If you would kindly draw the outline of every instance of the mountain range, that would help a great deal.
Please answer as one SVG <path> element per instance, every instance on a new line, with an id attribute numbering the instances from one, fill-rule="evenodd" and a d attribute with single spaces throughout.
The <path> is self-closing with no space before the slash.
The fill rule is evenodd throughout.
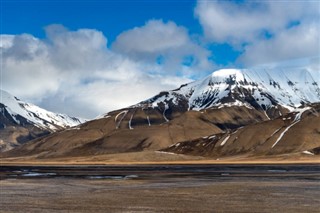
<path id="1" fill-rule="evenodd" d="M 1 97 L 0 110 L 0 150 L 5 151 L 28 141 L 35 138 L 47 135 L 53 132 L 59 131 L 68 127 L 72 127 L 84 122 L 85 120 L 79 118 L 71 117 L 67 115 L 56 113 L 51 112 L 43 109 L 33 104 L 22 101 L 5 91 L 0 90 Z"/>
<path id="2" fill-rule="evenodd" d="M 283 155 L 293 155 L 297 156 L 306 155 L 318 155 L 320 151 L 320 72 L 303 67 L 295 67 L 280 68 L 226 69 L 215 71 L 204 79 L 185 84 L 174 90 L 161 92 L 153 97 L 132 106 L 107 113 L 96 119 L 81 124 L 76 127 L 54 132 L 47 136 L 32 140 L 8 152 L 3 153 L 1 157 L 21 157 L 26 156 L 43 159 L 88 156 L 106 155 L 120 153 L 156 151 L 162 153 L 170 153 L 201 156 L 217 159 L 241 156 L 246 157 L 251 157 Z"/>

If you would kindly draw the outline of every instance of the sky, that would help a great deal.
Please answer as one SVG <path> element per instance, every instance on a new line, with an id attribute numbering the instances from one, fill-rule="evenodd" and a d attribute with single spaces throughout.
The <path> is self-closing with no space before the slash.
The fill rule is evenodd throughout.
<path id="1" fill-rule="evenodd" d="M 228 1 L 156 0 L 42 0 L 0 0 L 0 20 L 1 88 L 20 98 L 52 111 L 90 119 L 109 111 L 132 105 L 151 97 L 162 91 L 177 88 L 181 84 L 200 79 L 218 69 L 227 67 L 238 68 L 257 66 L 265 64 L 320 56 L 320 0 L 260 1 L 233 0 Z"/>

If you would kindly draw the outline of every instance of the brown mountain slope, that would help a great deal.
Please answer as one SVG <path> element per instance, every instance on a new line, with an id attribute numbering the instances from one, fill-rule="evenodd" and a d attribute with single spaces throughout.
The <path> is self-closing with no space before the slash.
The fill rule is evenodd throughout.
<path id="1" fill-rule="evenodd" d="M 320 105 L 318 104 L 307 110 L 301 110 L 300 113 L 290 113 L 277 119 L 266 121 L 259 123 L 246 126 L 230 132 L 214 135 L 204 138 L 199 138 L 195 140 L 176 144 L 161 151 L 182 154 L 197 155 L 218 158 L 238 155 L 257 156 L 265 156 L 285 154 L 302 153 L 311 155 L 316 154 L 320 146 Z"/>
<path id="2" fill-rule="evenodd" d="M 51 134 L 49 136 L 34 140 L 26 144 L 11 151 L 1 154 L 1 157 L 34 155 L 38 157 L 45 158 L 69 156 L 81 156 L 128 152 L 133 152 L 147 150 L 157 150 L 165 148 L 175 143 L 195 139 L 209 135 L 222 133 L 224 131 L 249 124 L 257 123 L 268 119 L 262 111 L 242 107 L 226 107 L 219 109 L 208 109 L 204 111 L 191 111 L 170 113 L 165 111 L 160 111 L 159 108 L 144 108 L 136 107 L 116 111 L 109 113 L 106 117 L 88 122 L 77 127 Z"/>
<path id="3" fill-rule="evenodd" d="M 50 134 L 51 131 L 47 129 L 41 128 L 31 123 L 26 119 L 21 116 L 17 116 L 16 120 L 20 121 L 17 123 L 8 112 L 4 105 L 0 103 L 0 152 L 9 150 L 22 144 L 33 139 L 46 135 Z"/>
<path id="4" fill-rule="evenodd" d="M 31 140 L 46 135 L 48 135 L 53 132 L 63 130 L 71 126 L 75 126 L 85 121 L 84 120 L 48 111 L 30 103 L 24 102 L 12 95 L 5 91 L 0 90 L 1 95 L 0 106 L 0 152 L 6 151 L 18 146 Z"/>

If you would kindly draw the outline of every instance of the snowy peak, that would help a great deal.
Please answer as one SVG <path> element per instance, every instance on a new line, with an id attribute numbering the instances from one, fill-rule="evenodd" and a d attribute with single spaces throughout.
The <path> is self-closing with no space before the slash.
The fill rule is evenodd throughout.
<path id="1" fill-rule="evenodd" d="M 290 111 L 302 105 L 313 103 L 320 102 L 320 87 L 319 71 L 311 71 L 303 67 L 289 67 L 287 68 L 266 68 L 244 69 L 226 69 L 218 70 L 201 80 L 196 81 L 183 85 L 178 89 L 161 93 L 146 101 L 139 103 L 142 104 L 150 103 L 153 107 L 158 106 L 163 108 L 163 105 L 166 109 L 185 102 L 188 106 L 188 110 L 200 110 L 213 107 L 238 106 L 244 106 L 266 111 L 279 107 L 284 107 Z"/>
<path id="2" fill-rule="evenodd" d="M 241 70 L 235 69 L 221 69 L 216 71 L 211 74 L 211 78 L 212 82 L 222 82 L 220 81 L 231 82 L 229 81 L 239 82 L 244 81 L 244 76 Z"/>
<path id="3" fill-rule="evenodd" d="M 48 130 L 55 131 L 63 128 L 75 126 L 79 124 L 84 122 L 84 120 L 68 116 L 67 115 L 50 112 L 39 107 L 35 105 L 22 101 L 5 91 L 1 90 L 0 89 L 1 95 L 0 111 L 3 117 L 5 117 L 9 120 L 16 124 L 24 126 L 28 124 L 32 124 L 40 128 Z"/>

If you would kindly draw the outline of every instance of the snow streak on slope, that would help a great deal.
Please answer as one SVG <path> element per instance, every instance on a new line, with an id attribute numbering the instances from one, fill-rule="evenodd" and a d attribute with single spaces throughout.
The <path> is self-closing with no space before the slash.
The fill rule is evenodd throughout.
<path id="1" fill-rule="evenodd" d="M 84 122 L 84 120 L 77 118 L 72 117 L 62 114 L 53 113 L 43 109 L 35 105 L 28 103 L 24 102 L 20 100 L 8 93 L 2 90 L 0 90 L 2 97 L 2 103 L 7 111 L 13 120 L 18 124 L 20 124 L 20 116 L 27 120 L 28 122 L 33 124 L 41 128 L 52 130 L 56 130 L 62 127 L 68 127 L 75 126 L 79 124 Z"/>
<path id="2" fill-rule="evenodd" d="M 287 127 L 280 135 L 276 141 L 272 146 L 271 148 L 272 148 L 278 144 L 278 143 L 283 137 L 288 130 L 293 126 L 299 122 L 300 122 L 302 114 L 306 111 L 311 109 L 310 107 L 306 107 L 302 109 L 297 109 L 295 110 L 297 114 L 296 114 L 292 124 Z"/>

